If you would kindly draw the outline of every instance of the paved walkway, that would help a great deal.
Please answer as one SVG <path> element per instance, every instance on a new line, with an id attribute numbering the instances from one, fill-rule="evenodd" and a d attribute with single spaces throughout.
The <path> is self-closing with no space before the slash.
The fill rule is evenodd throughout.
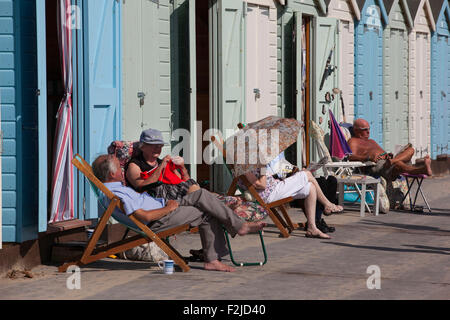
<path id="1" fill-rule="evenodd" d="M 434 213 L 388 212 L 377 217 L 369 215 L 360 219 L 357 207 L 342 214 L 326 217 L 326 221 L 337 229 L 330 240 L 309 239 L 304 236 L 304 231 L 297 230 L 287 239 L 279 238 L 275 228 L 271 223 L 264 234 L 269 257 L 268 264 L 261 266 L 240 268 L 234 273 L 203 271 L 201 263 L 191 263 L 192 270 L 187 273 L 178 272 L 172 275 L 163 275 L 154 263 L 107 259 L 81 268 L 80 289 L 69 290 L 66 285 L 69 274 L 57 273 L 56 266 L 39 266 L 32 270 L 33 278 L 0 279 L 0 299 L 183 299 L 206 300 L 252 299 L 256 300 L 332 299 L 450 299 L 450 177 L 430 179 L 424 182 L 424 188 Z M 258 244 L 258 237 L 253 235 L 242 238 L 236 237 L 232 242 L 236 258 L 261 259 Z M 187 256 L 190 248 L 200 248 L 199 236 L 186 234 L 177 237 L 173 245 Z M 367 289 L 368 278 L 374 275 L 373 270 L 367 274 L 369 266 L 375 266 L 380 272 L 380 289 Z M 305 221 L 303 214 L 298 209 L 290 209 L 295 221 Z M 375 285 L 375 280 L 368 283 Z"/>

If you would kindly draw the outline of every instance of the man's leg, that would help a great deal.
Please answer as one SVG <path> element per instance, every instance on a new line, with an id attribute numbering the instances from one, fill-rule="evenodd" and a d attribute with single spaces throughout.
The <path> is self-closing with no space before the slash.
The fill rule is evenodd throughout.
<path id="1" fill-rule="evenodd" d="M 217 259 L 228 254 L 224 233 L 219 222 L 213 217 L 204 213 L 197 208 L 192 206 L 180 206 L 176 210 L 152 224 L 151 229 L 156 232 L 158 232 L 180 225 L 188 223 L 192 226 L 198 226 L 205 260 L 205 269 L 207 270 L 228 271 L 226 272 L 234 271 L 235 269 L 222 263 Z"/>
<path id="2" fill-rule="evenodd" d="M 206 190 L 201 188 L 201 189 L 192 193 L 188 194 L 181 199 L 180 206 L 193 206 L 217 219 L 221 223 L 222 223 L 233 238 L 236 234 L 243 235 L 250 232 L 256 232 L 262 229 L 265 225 L 265 223 L 259 222 L 255 222 L 247 223 L 239 217 L 229 208 L 220 201 L 213 194 Z"/>
<path id="3" fill-rule="evenodd" d="M 395 177 L 402 173 L 407 173 L 415 175 L 420 174 L 425 174 L 429 176 L 433 175 L 432 174 L 431 165 L 431 160 L 428 154 L 424 159 L 424 166 L 419 167 L 408 165 L 401 161 L 394 163 L 394 167 L 392 171 L 392 176 Z"/>
<path id="4" fill-rule="evenodd" d="M 411 160 L 415 152 L 414 148 L 410 147 L 398 154 L 392 159 L 390 159 L 391 164 L 396 164 L 394 163 L 401 161 L 399 162 L 407 163 Z"/>

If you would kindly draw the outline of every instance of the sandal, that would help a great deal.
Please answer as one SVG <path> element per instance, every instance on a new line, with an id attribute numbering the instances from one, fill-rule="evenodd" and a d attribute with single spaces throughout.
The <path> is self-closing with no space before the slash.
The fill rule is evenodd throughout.
<path id="1" fill-rule="evenodd" d="M 332 209 L 336 209 L 339 207 L 335 205 L 331 206 L 333 207 L 329 206 L 331 207 L 325 207 L 325 208 L 323 212 L 326 216 L 328 216 L 332 214 L 339 214 L 344 212 L 344 211 L 343 207 L 341 210 L 334 210 Z"/>

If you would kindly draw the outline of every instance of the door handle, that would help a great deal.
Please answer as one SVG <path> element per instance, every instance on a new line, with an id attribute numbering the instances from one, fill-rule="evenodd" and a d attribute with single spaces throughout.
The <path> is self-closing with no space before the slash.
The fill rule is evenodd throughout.
<path id="1" fill-rule="evenodd" d="M 373 100 L 373 93 L 371 90 L 369 93 L 370 100 Z"/>
<path id="2" fill-rule="evenodd" d="M 255 93 L 255 98 L 260 98 L 261 94 L 261 90 L 258 88 L 254 88 L 253 91 L 254 95 Z"/>
<path id="3" fill-rule="evenodd" d="M 398 93 L 400 92 L 396 91 L 395 90 L 395 94 L 397 101 L 398 99 Z"/>
<path id="4" fill-rule="evenodd" d="M 138 91 L 137 96 L 139 100 L 139 103 L 141 107 L 143 106 L 145 102 L 144 101 L 146 94 L 143 92 L 139 92 Z"/>

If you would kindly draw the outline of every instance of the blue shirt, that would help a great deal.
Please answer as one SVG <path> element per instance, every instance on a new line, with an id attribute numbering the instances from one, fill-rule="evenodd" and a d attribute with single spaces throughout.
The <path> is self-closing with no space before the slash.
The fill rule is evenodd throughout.
<path id="1" fill-rule="evenodd" d="M 149 210 L 159 209 L 164 207 L 165 203 L 164 199 L 160 198 L 155 198 L 151 197 L 147 192 L 139 193 L 129 187 L 125 186 L 120 182 L 111 182 L 103 184 L 112 192 L 122 201 L 124 210 L 126 215 L 130 215 L 138 209 Z"/>

